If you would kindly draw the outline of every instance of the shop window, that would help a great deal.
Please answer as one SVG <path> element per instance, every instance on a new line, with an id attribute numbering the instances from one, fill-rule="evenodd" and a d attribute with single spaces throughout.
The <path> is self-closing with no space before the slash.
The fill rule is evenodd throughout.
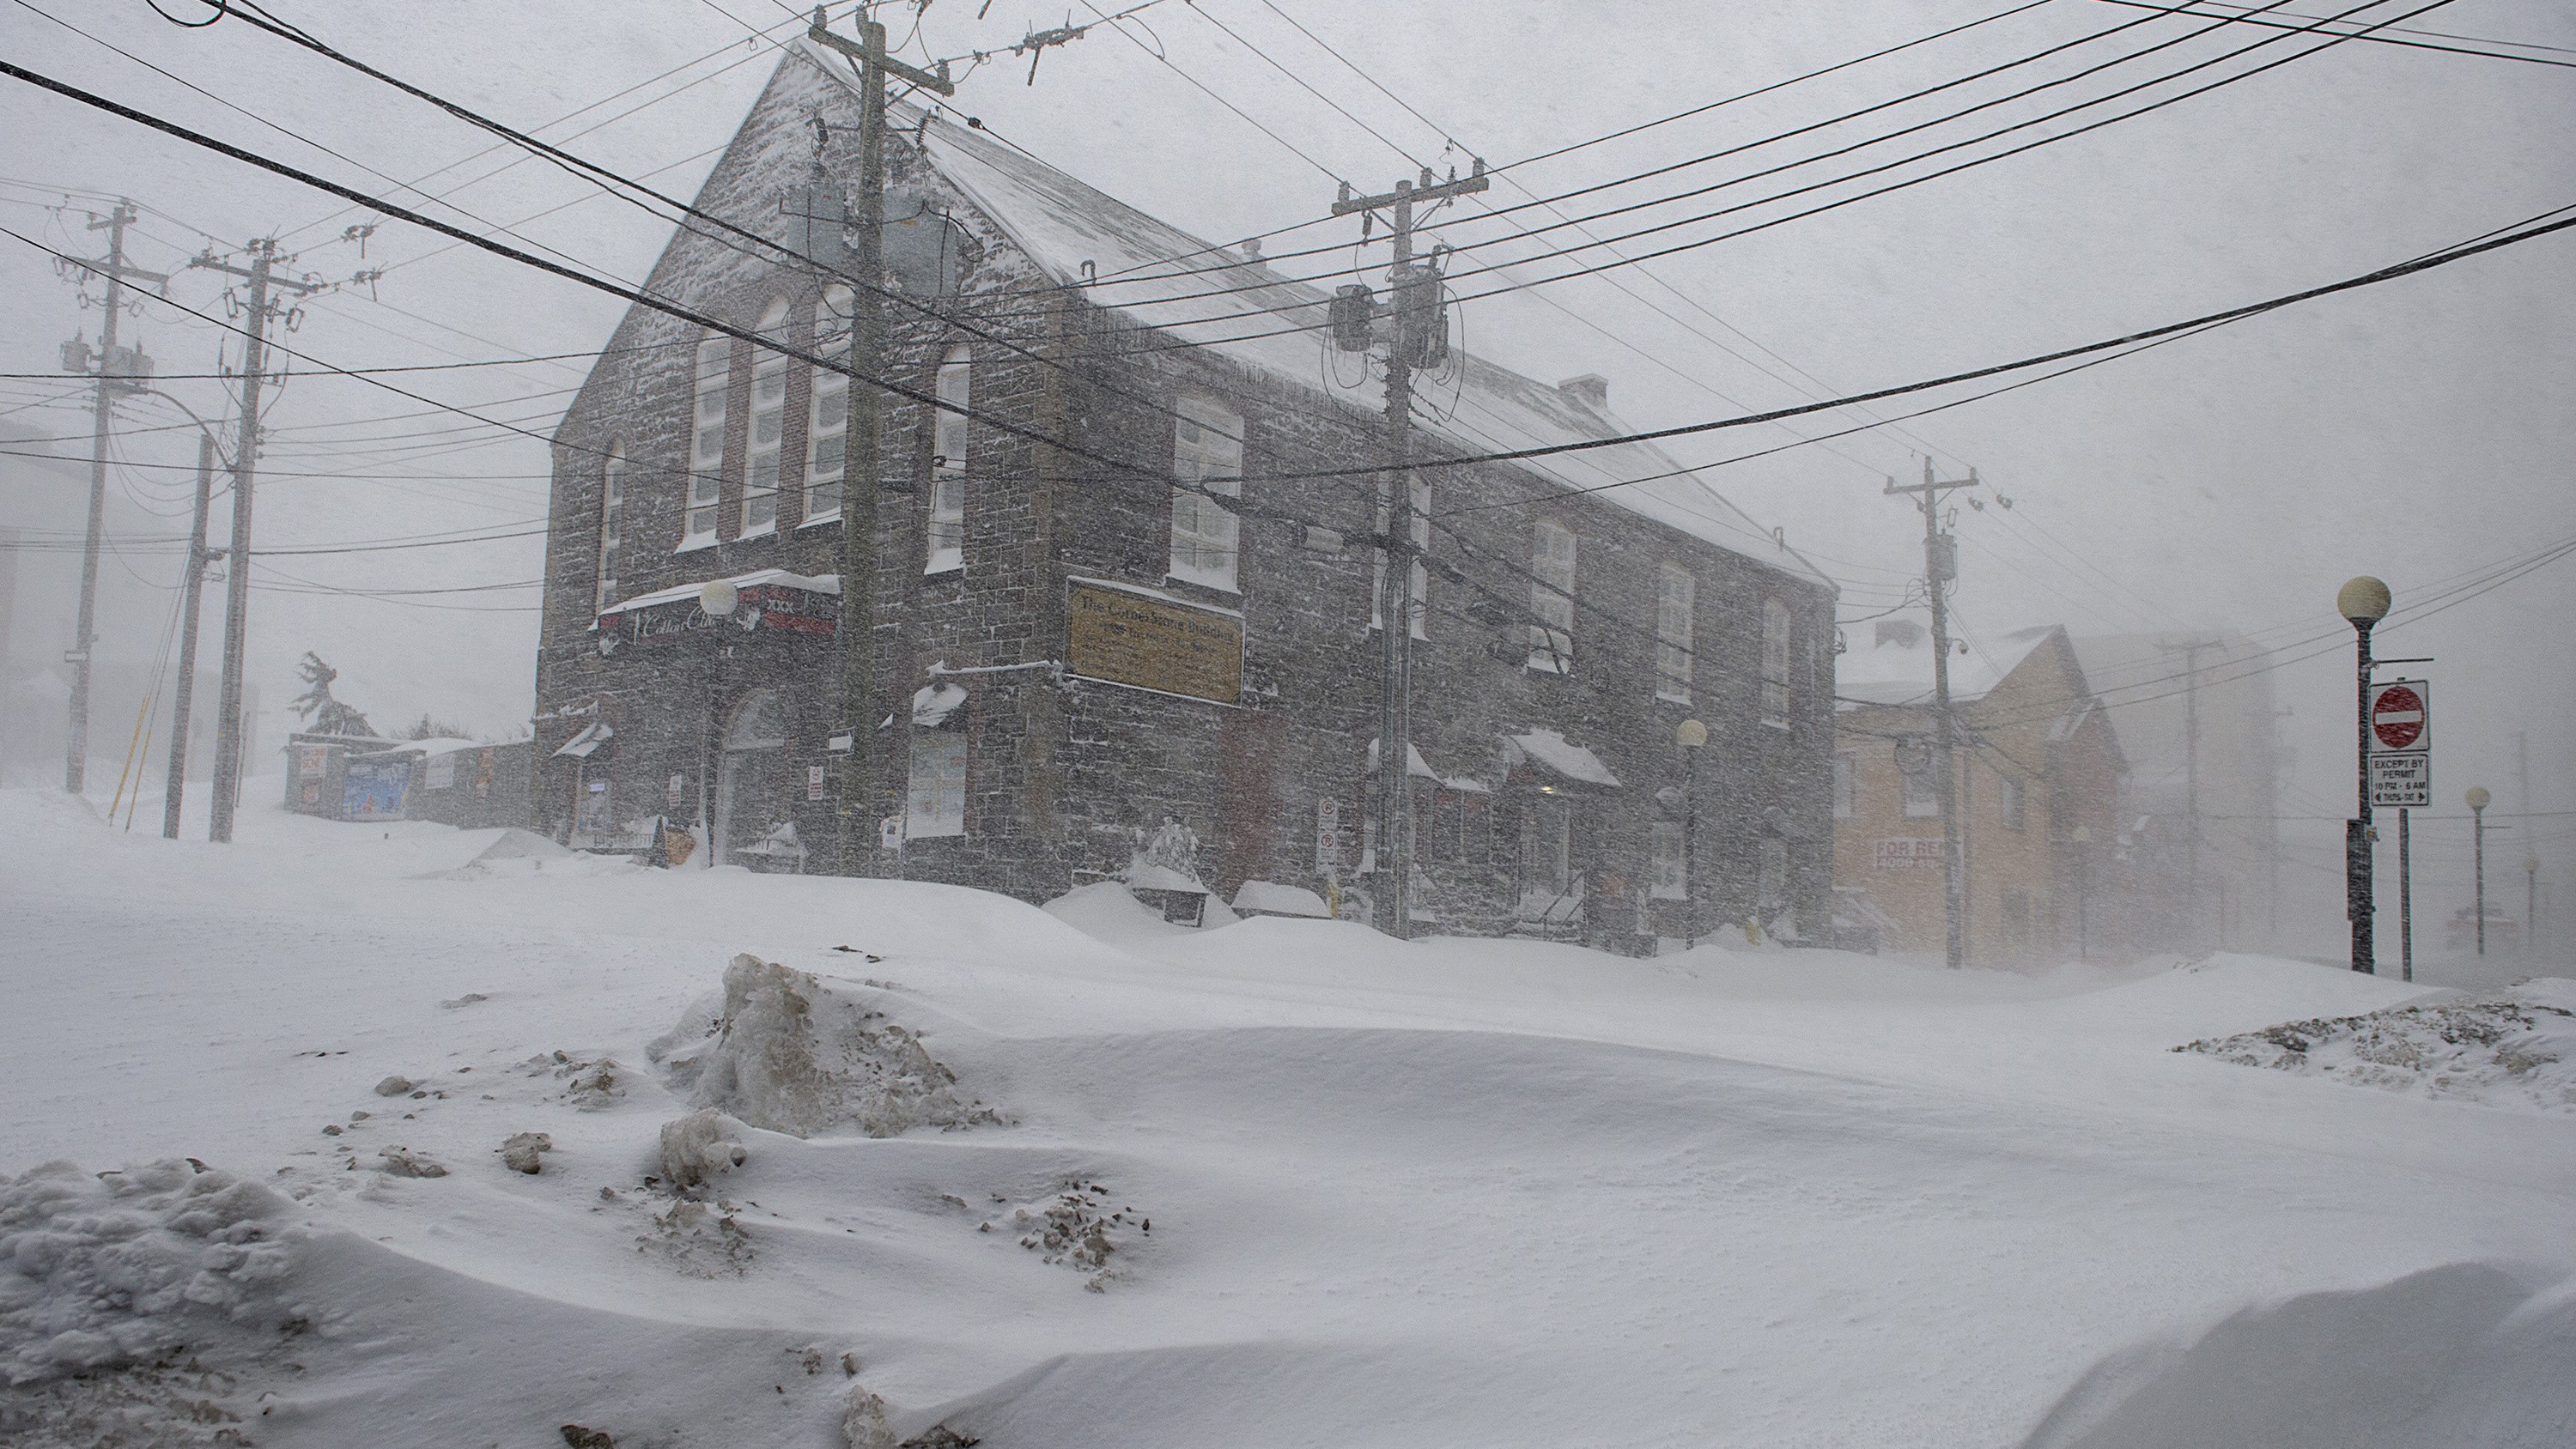
<path id="1" fill-rule="evenodd" d="M 695 405 L 682 549 L 711 545 L 716 539 L 724 464 L 732 347 L 731 338 L 712 333 L 700 342 L 696 358 Z"/>
<path id="2" fill-rule="evenodd" d="M 622 519 L 625 460 L 622 443 L 610 443 L 602 468 L 600 524 L 595 612 L 605 612 L 616 600 L 619 557 L 622 540 Z"/>
<path id="3" fill-rule="evenodd" d="M 1670 821 L 1654 821 L 1650 826 L 1651 895 L 1656 899 L 1687 899 L 1687 842 L 1683 823 Z"/>
<path id="4" fill-rule="evenodd" d="M 910 750 L 910 774 L 906 815 L 907 838 L 952 837 L 966 834 L 965 803 L 967 776 L 967 741 L 963 735 L 939 731 L 917 731 Z"/>
<path id="5" fill-rule="evenodd" d="M 1660 569 L 1657 615 L 1657 674 L 1656 691 L 1658 698 L 1686 704 L 1690 701 L 1693 672 L 1692 636 L 1695 601 L 1695 576 L 1685 567 L 1668 561 Z"/>
<path id="6" fill-rule="evenodd" d="M 967 409 L 971 407 L 972 369 L 970 348 L 961 343 L 950 348 L 936 375 L 935 395 L 942 408 L 936 415 L 932 477 L 927 525 L 925 573 L 933 574 L 961 569 L 969 441 Z"/>
<path id="7" fill-rule="evenodd" d="M 753 352 L 745 478 L 736 536 L 751 537 L 772 533 L 776 527 L 781 479 L 788 358 L 770 346 L 759 346 Z M 789 315 L 785 300 L 774 300 L 762 316 L 757 329 L 765 341 L 777 341 Z"/>
<path id="8" fill-rule="evenodd" d="M 1576 582 L 1576 535 L 1554 520 L 1541 519 L 1533 528 L 1531 609 L 1538 622 L 1530 625 L 1529 668 L 1554 672 L 1571 672 L 1575 610 L 1574 593 Z"/>
<path id="9" fill-rule="evenodd" d="M 824 522 L 839 516 L 845 479 L 847 432 L 849 421 L 849 377 L 830 366 L 816 366 L 811 374 L 803 523 Z M 847 364 L 851 354 L 853 292 L 846 286 L 834 285 L 816 303 L 814 323 L 814 353 L 828 363 Z"/>
<path id="10" fill-rule="evenodd" d="M 1221 499 L 1240 497 L 1243 453 L 1243 420 L 1234 412 L 1206 399 L 1184 398 L 1178 404 L 1175 433 L 1169 569 L 1169 577 L 1230 592 L 1238 591 L 1240 519 Z"/>

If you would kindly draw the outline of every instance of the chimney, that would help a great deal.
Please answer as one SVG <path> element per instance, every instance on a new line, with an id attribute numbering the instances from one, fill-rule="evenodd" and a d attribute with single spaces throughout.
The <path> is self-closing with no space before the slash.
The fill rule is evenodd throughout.
<path id="1" fill-rule="evenodd" d="M 1244 261 L 1256 263 L 1262 260 L 1260 237 L 1245 238 L 1239 245 L 1238 251 Z"/>
<path id="2" fill-rule="evenodd" d="M 1595 411 L 1606 411 L 1609 382 L 1603 375 L 1587 373 L 1561 381 L 1557 386 L 1559 391 L 1581 402 Z"/>

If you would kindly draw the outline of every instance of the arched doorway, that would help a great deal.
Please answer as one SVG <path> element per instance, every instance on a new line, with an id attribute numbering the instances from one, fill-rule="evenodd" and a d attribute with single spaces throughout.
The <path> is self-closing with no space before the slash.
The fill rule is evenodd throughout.
<path id="1" fill-rule="evenodd" d="M 724 731 L 717 781 L 713 863 L 750 864 L 742 853 L 754 849 L 785 816 L 782 775 L 787 717 L 776 690 L 758 690 L 739 702 Z"/>

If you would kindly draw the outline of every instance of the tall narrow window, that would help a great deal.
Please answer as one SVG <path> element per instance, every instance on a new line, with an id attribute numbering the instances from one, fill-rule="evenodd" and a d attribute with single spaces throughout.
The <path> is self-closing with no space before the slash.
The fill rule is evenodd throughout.
<path id="1" fill-rule="evenodd" d="M 2000 786 L 1998 797 L 2000 821 L 2004 828 L 2015 831 L 2023 831 L 2026 827 L 2025 783 L 2018 777 L 2008 773 L 1999 775 Z"/>
<path id="2" fill-rule="evenodd" d="M 933 473 L 926 533 L 926 574 L 961 569 L 969 438 L 966 412 L 971 406 L 971 355 L 968 347 L 961 343 L 949 349 L 936 375 L 935 394 L 942 409 L 935 414 Z"/>
<path id="3" fill-rule="evenodd" d="M 1564 802 L 1549 800 L 1529 803 L 1522 811 L 1520 841 L 1520 877 L 1521 909 L 1525 913 L 1553 906 L 1573 889 L 1570 856 L 1570 817 Z"/>
<path id="4" fill-rule="evenodd" d="M 842 504 L 849 416 L 849 376 L 828 366 L 817 366 L 811 378 L 803 522 L 811 524 L 839 517 Z M 815 305 L 814 352 L 827 363 L 847 364 L 850 358 L 854 302 L 851 288 L 834 284 Z"/>
<path id="5" fill-rule="evenodd" d="M 1834 759 L 1833 788 L 1833 814 L 1836 819 L 1850 819 L 1854 812 L 1856 781 L 1856 759 L 1848 754 L 1837 754 Z"/>
<path id="6" fill-rule="evenodd" d="M 906 820 L 907 838 L 964 836 L 967 769 L 967 740 L 963 735 L 942 731 L 915 731 L 911 748 Z"/>
<path id="7" fill-rule="evenodd" d="M 1534 527 L 1531 608 L 1538 621 L 1530 626 L 1529 667 L 1554 672 L 1571 672 L 1575 609 L 1573 596 L 1576 583 L 1576 538 L 1570 530 L 1555 521 L 1542 519 Z"/>
<path id="8" fill-rule="evenodd" d="M 1688 704 L 1693 673 L 1692 631 L 1695 602 L 1695 576 L 1685 567 L 1667 561 L 1660 570 L 1657 616 L 1657 697 Z"/>
<path id="9" fill-rule="evenodd" d="M 1932 817 L 1940 814 L 1935 764 L 1928 753 L 1910 769 L 1904 745 L 1898 746 L 1898 765 L 1902 775 L 1904 814 L 1909 817 Z"/>
<path id="10" fill-rule="evenodd" d="M 1761 716 L 1763 724 L 1786 729 L 1790 721 L 1791 618 L 1787 606 L 1776 597 L 1766 597 L 1763 606 Z"/>
<path id="11" fill-rule="evenodd" d="M 600 525 L 595 612 L 604 612 L 616 599 L 619 554 L 622 538 L 623 477 L 625 462 L 622 444 L 612 443 L 607 451 L 602 470 Z"/>
<path id="12" fill-rule="evenodd" d="M 1231 592 L 1237 591 L 1240 520 L 1220 498 L 1240 497 L 1243 449 L 1241 416 L 1209 400 L 1186 397 L 1178 403 L 1175 436 L 1169 575 L 1173 578 Z"/>
<path id="13" fill-rule="evenodd" d="M 696 358 L 695 406 L 688 491 L 681 548 L 709 545 L 715 542 L 724 468 L 732 341 L 727 337 L 710 333 L 699 345 Z"/>
<path id="14" fill-rule="evenodd" d="M 1431 483 L 1417 476 L 1410 483 L 1410 515 L 1408 531 L 1415 553 L 1409 572 L 1409 602 L 1412 638 L 1427 639 L 1427 567 L 1422 560 L 1429 546 L 1432 499 Z M 1381 628 L 1383 623 L 1386 558 L 1384 549 L 1374 550 L 1370 628 Z M 1389 510 L 1382 494 L 1376 517 L 1376 529 L 1382 537 L 1390 524 Z"/>
<path id="15" fill-rule="evenodd" d="M 737 536 L 752 538 L 775 530 L 781 479 L 787 368 L 787 357 L 764 345 L 753 354 L 745 481 Z M 765 340 L 777 341 L 789 315 L 784 299 L 773 300 L 761 319 L 758 330 Z"/>

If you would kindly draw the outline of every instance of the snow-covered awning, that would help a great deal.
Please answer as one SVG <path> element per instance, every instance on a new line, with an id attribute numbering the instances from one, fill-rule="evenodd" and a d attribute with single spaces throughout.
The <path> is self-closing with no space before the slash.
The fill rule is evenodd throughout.
<path id="1" fill-rule="evenodd" d="M 667 587 L 616 602 L 598 613 L 595 626 L 601 633 L 631 632 L 636 641 L 727 622 L 747 630 L 767 629 L 826 635 L 836 632 L 839 614 L 840 581 L 837 575 L 801 575 L 775 568 Z M 699 604 L 711 584 L 731 585 L 737 600 L 734 610 L 719 620 L 705 615 Z"/>
<path id="2" fill-rule="evenodd" d="M 586 758 L 614 737 L 614 730 L 604 719 L 588 724 L 554 752 L 555 757 Z"/>
<path id="3" fill-rule="evenodd" d="M 1428 779 L 1450 790 L 1474 793 L 1491 793 L 1487 784 L 1471 777 L 1441 775 L 1431 767 L 1418 748 L 1407 742 L 1407 776 Z M 1366 751 L 1366 770 L 1373 780 L 1380 766 L 1380 741 L 1373 737 L 1368 743 Z"/>
<path id="4" fill-rule="evenodd" d="M 1535 728 L 1524 734 L 1504 736 L 1511 763 L 1528 762 L 1556 776 L 1563 783 L 1590 789 L 1623 789 L 1620 781 L 1591 749 L 1569 743 L 1559 731 Z"/>
<path id="5" fill-rule="evenodd" d="M 916 691 L 912 699 L 912 723 L 917 728 L 937 728 L 944 724 L 969 697 L 965 687 L 945 682 L 935 682 Z"/>

